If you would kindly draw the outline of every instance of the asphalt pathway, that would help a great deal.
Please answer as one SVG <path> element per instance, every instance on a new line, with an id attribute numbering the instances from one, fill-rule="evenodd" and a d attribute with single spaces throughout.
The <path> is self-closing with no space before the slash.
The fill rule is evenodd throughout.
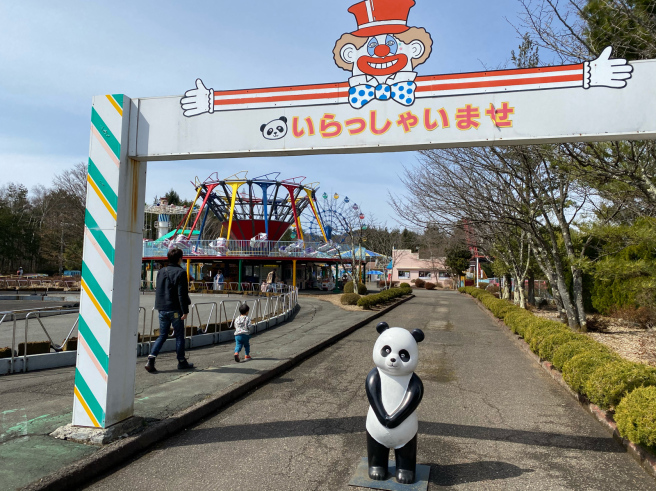
<path id="1" fill-rule="evenodd" d="M 508 332 L 494 323 L 467 297 L 451 292 L 418 292 L 418 297 L 392 311 L 385 319 L 391 326 L 424 329 L 427 339 L 421 344 L 418 374 L 425 384 L 425 397 L 419 409 L 420 428 L 418 461 L 431 467 L 429 489 L 486 490 L 654 490 L 656 484 L 593 419 L 556 382 L 515 345 Z M 365 376 L 372 367 L 371 352 L 376 338 L 375 321 L 207 420 L 170 439 L 86 488 L 97 491 L 202 489 L 207 490 L 353 490 L 347 484 L 362 456 L 366 456 L 365 417 L 368 406 L 364 389 Z"/>

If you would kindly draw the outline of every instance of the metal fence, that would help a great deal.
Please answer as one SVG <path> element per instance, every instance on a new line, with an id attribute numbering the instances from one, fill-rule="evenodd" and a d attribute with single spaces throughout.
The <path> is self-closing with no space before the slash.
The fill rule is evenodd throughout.
<path id="1" fill-rule="evenodd" d="M 263 322 L 268 322 L 281 315 L 291 313 L 298 304 L 298 289 L 285 286 L 278 293 L 256 294 L 247 297 L 241 294 L 239 298 L 227 299 L 214 302 L 203 302 L 195 303 L 190 306 L 190 314 L 185 322 L 186 338 L 209 333 L 213 327 L 215 332 L 229 331 L 235 318 L 239 315 L 239 307 L 245 303 L 250 305 L 249 317 L 253 325 Z M 27 372 L 28 348 L 28 335 L 30 331 L 30 323 L 37 323 L 46 335 L 51 349 L 57 352 L 63 351 L 77 329 L 79 320 L 78 316 L 62 342 L 59 344 L 55 342 L 42 321 L 42 317 L 56 315 L 79 314 L 79 309 L 59 308 L 60 309 L 46 308 L 0 312 L 0 329 L 10 326 L 12 335 L 9 373 L 15 373 L 16 360 L 23 358 L 21 372 Z M 155 340 L 155 307 L 151 309 L 149 329 L 147 334 L 147 309 L 140 306 L 138 332 L 141 336 L 141 343 L 147 345 L 148 351 L 152 348 L 152 344 Z M 20 354 L 18 329 L 20 322 L 24 322 L 23 345 L 23 352 Z M 201 315 L 201 307 L 210 307 L 207 318 Z M 17 319 L 24 315 L 26 319 Z"/>
<path id="2" fill-rule="evenodd" d="M 330 244 L 315 242 L 305 242 L 301 240 L 287 242 L 287 241 L 222 240 L 210 241 L 183 240 L 179 242 L 144 242 L 143 247 L 143 257 L 152 258 L 166 258 L 169 248 L 174 246 L 180 248 L 186 256 L 223 257 L 295 257 L 326 259 L 339 257 L 340 253 L 344 254 L 350 250 L 346 244 Z"/>
<path id="3" fill-rule="evenodd" d="M 9 323 L 11 324 L 12 332 L 12 338 L 10 358 L 10 373 L 15 373 L 15 359 L 23 357 L 23 364 L 22 371 L 26 372 L 28 351 L 28 336 L 31 320 L 35 320 L 39 325 L 47 337 L 51 348 L 58 352 L 63 351 L 67 343 L 78 326 L 79 317 L 77 317 L 73 325 L 60 345 L 54 342 L 47 330 L 42 321 L 42 316 L 46 315 L 49 317 L 53 315 L 79 314 L 79 309 L 55 308 L 50 307 L 48 308 L 23 310 L 19 310 L 7 312 L 0 312 L 0 329 Z M 23 354 L 19 357 L 19 350 L 17 344 L 17 329 L 19 321 L 17 317 L 25 314 L 24 324 L 24 335 Z"/>
<path id="4" fill-rule="evenodd" d="M 275 294 L 254 297 L 248 300 L 243 297 L 212 302 L 201 302 L 190 305 L 189 314 L 185 323 L 185 328 L 188 338 L 194 335 L 208 334 L 212 330 L 216 332 L 231 330 L 233 321 L 239 316 L 239 307 L 245 303 L 250 305 L 249 318 L 252 324 L 256 324 L 260 322 L 267 322 L 273 318 L 294 310 L 298 304 L 298 288 L 287 287 L 288 291 Z M 147 343 L 150 349 L 155 341 L 155 307 L 152 307 L 148 334 L 146 330 L 145 313 L 140 335 L 142 343 Z M 206 320 L 200 311 L 200 307 L 210 307 Z M 227 312 L 233 312 L 230 317 Z"/>

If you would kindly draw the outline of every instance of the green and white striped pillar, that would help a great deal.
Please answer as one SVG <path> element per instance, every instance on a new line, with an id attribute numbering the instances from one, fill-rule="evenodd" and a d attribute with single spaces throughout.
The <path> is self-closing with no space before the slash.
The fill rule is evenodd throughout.
<path id="1" fill-rule="evenodd" d="M 139 291 L 143 236 L 143 213 L 145 198 L 146 164 L 126 158 L 131 100 L 123 95 L 94 96 L 91 119 L 91 137 L 88 170 L 81 296 L 73 420 L 75 426 L 107 428 L 133 415 L 137 336 L 139 312 Z"/>

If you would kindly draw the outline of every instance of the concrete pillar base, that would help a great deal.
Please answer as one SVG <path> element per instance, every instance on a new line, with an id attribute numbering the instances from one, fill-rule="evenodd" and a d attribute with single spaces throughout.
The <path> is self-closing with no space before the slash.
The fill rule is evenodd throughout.
<path id="1" fill-rule="evenodd" d="M 122 438 L 126 437 L 131 433 L 144 427 L 145 423 L 144 419 L 140 417 L 132 417 L 105 429 L 74 426 L 70 424 L 59 428 L 49 435 L 55 438 L 72 441 L 83 444 L 100 446 L 109 444 Z"/>

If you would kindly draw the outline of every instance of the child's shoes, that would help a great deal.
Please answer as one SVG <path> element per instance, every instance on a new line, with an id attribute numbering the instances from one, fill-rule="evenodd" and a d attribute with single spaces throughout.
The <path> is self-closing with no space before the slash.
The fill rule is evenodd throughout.
<path id="1" fill-rule="evenodd" d="M 244 362 L 245 361 L 251 361 L 252 359 L 250 355 L 249 355 L 245 356 Z"/>
<path id="2" fill-rule="evenodd" d="M 235 361 L 235 362 L 239 363 L 240 362 L 240 358 L 238 353 L 235 353 L 234 357 Z"/>

